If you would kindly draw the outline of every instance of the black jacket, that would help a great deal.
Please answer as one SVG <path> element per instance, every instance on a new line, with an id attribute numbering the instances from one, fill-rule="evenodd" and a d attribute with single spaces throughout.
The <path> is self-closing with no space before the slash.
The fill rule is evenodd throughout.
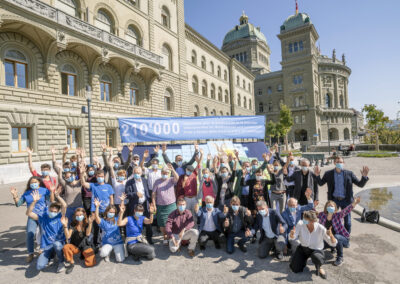
<path id="1" fill-rule="evenodd" d="M 263 193 L 264 199 L 270 209 L 271 205 L 271 204 L 269 196 L 268 185 L 271 185 L 276 183 L 274 174 L 270 174 L 271 180 L 262 180 L 261 182 L 263 189 Z M 256 206 L 254 198 L 254 187 L 257 182 L 257 180 L 255 179 L 251 179 L 246 182 L 245 181 L 245 185 L 249 186 L 249 209 L 251 210 L 255 210 Z"/>
<path id="2" fill-rule="evenodd" d="M 222 211 L 219 216 L 220 222 L 220 227 L 221 227 L 224 234 L 228 234 L 232 232 L 234 216 L 234 212 L 231 206 L 230 205 L 228 213 L 225 215 Z M 240 218 L 243 226 L 242 229 L 246 230 L 247 229 L 252 229 L 252 227 L 254 220 L 251 216 L 247 216 L 246 213 L 246 208 L 242 206 L 240 206 L 238 212 Z M 229 227 L 224 227 L 224 222 L 227 217 L 229 222 Z"/>
<path id="3" fill-rule="evenodd" d="M 294 181 L 295 183 L 295 187 L 293 193 L 295 199 L 300 200 L 301 196 L 301 192 L 303 183 L 303 174 L 302 170 L 297 170 L 290 176 L 285 176 L 285 180 L 289 182 Z M 316 177 L 314 173 L 310 170 L 309 171 L 308 175 L 311 175 L 308 180 L 309 180 L 311 184 L 308 184 L 308 186 L 313 192 L 311 196 L 312 200 L 319 200 L 318 186 L 318 182 L 316 181 Z M 302 204 L 300 205 L 304 205 L 306 204 Z"/>
<path id="4" fill-rule="evenodd" d="M 282 235 L 285 235 L 285 233 L 281 234 L 279 228 L 280 230 L 280 225 L 281 223 L 286 232 L 287 228 L 287 225 L 285 221 L 282 217 L 276 210 L 268 208 L 269 214 L 270 221 L 272 232 L 277 236 Z M 255 235 L 259 229 L 261 233 L 261 235 L 259 241 L 261 243 L 266 236 L 265 232 L 263 228 L 263 217 L 259 214 L 257 214 L 256 219 L 254 225 L 254 230 L 253 234 Z"/>
<path id="5" fill-rule="evenodd" d="M 186 170 L 186 168 L 188 165 L 192 165 L 195 161 L 196 155 L 198 155 L 199 152 L 196 152 L 196 150 L 192 157 L 190 161 L 188 162 L 183 162 L 181 168 L 182 166 L 183 170 Z M 171 162 L 166 154 L 167 153 L 163 153 L 162 156 L 164 160 L 165 163 L 167 164 L 171 163 L 175 170 L 179 167 L 175 162 Z"/>

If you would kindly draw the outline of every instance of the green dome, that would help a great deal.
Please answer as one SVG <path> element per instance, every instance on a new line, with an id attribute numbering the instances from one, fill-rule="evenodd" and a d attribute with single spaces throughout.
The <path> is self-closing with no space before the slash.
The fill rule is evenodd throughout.
<path id="1" fill-rule="evenodd" d="M 265 36 L 260 30 L 260 29 L 249 23 L 248 22 L 248 18 L 247 16 L 243 14 L 240 19 L 240 25 L 237 26 L 233 29 L 228 32 L 224 38 L 223 42 L 223 46 L 231 42 L 241 39 L 250 38 L 254 38 L 263 41 L 267 43 L 266 37 Z"/>
<path id="2" fill-rule="evenodd" d="M 307 14 L 303 13 L 299 13 L 296 15 L 292 15 L 287 18 L 281 27 L 281 31 L 287 31 L 295 28 L 300 27 L 306 24 L 311 24 L 311 22 L 310 18 Z"/>

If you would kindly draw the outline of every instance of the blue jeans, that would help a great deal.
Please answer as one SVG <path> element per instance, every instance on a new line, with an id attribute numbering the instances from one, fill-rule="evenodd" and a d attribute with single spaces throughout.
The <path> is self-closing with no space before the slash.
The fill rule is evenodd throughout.
<path id="1" fill-rule="evenodd" d="M 63 262 L 64 260 L 63 247 L 63 243 L 59 241 L 55 241 L 52 246 L 44 250 L 42 254 L 40 255 L 38 259 L 36 268 L 40 271 L 44 269 L 47 265 L 50 259 L 54 257 L 54 255 L 57 255 L 59 263 Z"/>
<path id="2" fill-rule="evenodd" d="M 35 235 L 38 225 L 39 227 L 38 221 L 36 221 L 28 217 L 26 231 L 27 235 L 26 236 L 26 242 L 27 246 L 28 254 L 32 254 L 34 253 L 34 249 Z"/>
<path id="3" fill-rule="evenodd" d="M 333 201 L 336 203 L 337 207 L 341 209 L 342 210 L 351 204 L 352 202 L 344 200 L 338 200 L 335 198 L 333 198 Z M 344 225 L 349 234 L 351 233 L 351 213 L 350 213 L 344 217 Z"/>
<path id="4" fill-rule="evenodd" d="M 337 240 L 337 242 L 338 242 L 336 247 L 337 251 L 337 257 L 343 258 L 343 248 L 344 246 L 348 246 L 349 242 L 349 239 L 339 234 L 335 234 L 334 236 Z"/>
<path id="5" fill-rule="evenodd" d="M 238 243 L 238 245 L 243 245 L 251 238 L 249 238 L 245 236 L 245 231 L 243 230 L 241 230 L 235 233 L 229 233 L 227 237 L 226 249 L 229 254 L 233 253 L 234 251 L 234 241 L 235 237 L 239 237 L 240 239 Z"/>

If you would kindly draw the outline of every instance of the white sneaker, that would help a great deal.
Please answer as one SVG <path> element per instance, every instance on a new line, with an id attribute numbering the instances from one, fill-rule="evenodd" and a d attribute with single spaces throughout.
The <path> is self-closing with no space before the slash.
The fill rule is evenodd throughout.
<path id="1" fill-rule="evenodd" d="M 59 263 L 57 269 L 57 273 L 63 272 L 65 269 L 65 264 L 66 263 L 63 262 Z"/>
<path id="2" fill-rule="evenodd" d="M 105 256 L 107 257 L 104 257 L 104 261 L 106 262 L 110 262 L 110 260 L 109 256 Z"/>

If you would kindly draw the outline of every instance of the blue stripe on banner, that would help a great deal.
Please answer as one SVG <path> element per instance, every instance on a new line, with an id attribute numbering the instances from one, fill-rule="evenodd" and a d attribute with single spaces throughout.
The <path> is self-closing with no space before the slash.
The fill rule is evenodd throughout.
<path id="1" fill-rule="evenodd" d="M 210 117 L 189 117 L 179 118 L 175 117 L 155 118 L 118 118 L 122 143 L 158 141 L 189 140 L 206 139 L 247 139 L 251 138 L 260 139 L 264 139 L 265 135 L 265 116 L 212 116 Z"/>

